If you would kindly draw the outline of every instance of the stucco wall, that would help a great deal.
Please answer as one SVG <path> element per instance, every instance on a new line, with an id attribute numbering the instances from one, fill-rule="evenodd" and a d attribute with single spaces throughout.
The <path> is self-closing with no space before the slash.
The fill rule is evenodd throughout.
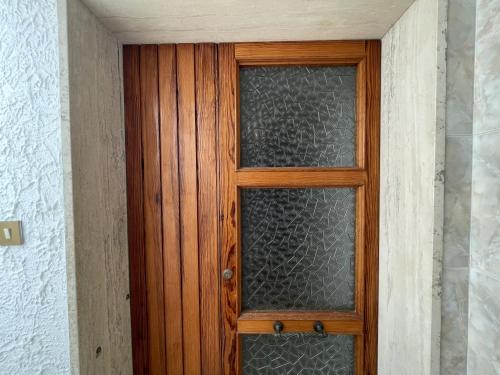
<path id="1" fill-rule="evenodd" d="M 380 276 L 379 299 L 379 373 L 386 375 L 426 375 L 439 373 L 440 297 L 440 280 L 442 243 L 444 150 L 445 46 L 446 0 L 417 0 L 382 39 L 382 102 L 381 141 Z"/>
<path id="2" fill-rule="evenodd" d="M 0 374 L 132 374 L 128 288 L 128 254 L 127 250 L 124 139 L 122 119 L 120 45 L 78 0 L 9 0 L 0 2 L 0 220 L 22 219 L 26 244 L 19 247 L 0 247 Z"/>
<path id="3" fill-rule="evenodd" d="M 468 375 L 500 375 L 500 218 L 500 39 L 500 0 L 477 0 L 476 15 L 476 42 L 475 65 L 473 143 L 472 193 L 471 206 L 470 266 L 468 348 Z"/>
<path id="4" fill-rule="evenodd" d="M 59 74 L 57 0 L 1 0 L 0 5 L 0 220 L 19 219 L 23 221 L 25 244 L 18 247 L 0 247 L 0 373 L 24 375 L 41 374 L 69 374 L 69 356 L 64 218 L 63 175 L 61 137 Z"/>

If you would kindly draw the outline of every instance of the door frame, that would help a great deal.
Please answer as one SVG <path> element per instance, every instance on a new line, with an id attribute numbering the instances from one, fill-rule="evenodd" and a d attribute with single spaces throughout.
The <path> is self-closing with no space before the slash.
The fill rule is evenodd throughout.
<path id="1" fill-rule="evenodd" d="M 364 257 L 365 265 L 375 271 L 365 274 L 364 336 L 364 374 L 376 374 L 377 360 L 379 153 L 380 109 L 380 41 L 348 41 L 344 42 L 310 42 L 160 45 L 124 46 L 124 80 L 130 285 L 134 374 L 175 374 L 185 372 L 191 374 L 222 374 L 223 352 L 221 345 L 221 297 L 227 288 L 221 288 L 219 243 L 223 237 L 224 215 L 230 215 L 227 206 L 223 213 L 218 212 L 218 198 L 221 185 L 217 155 L 220 150 L 218 130 L 221 120 L 235 121 L 236 111 L 222 105 L 224 92 L 237 89 L 233 80 L 216 87 L 224 73 L 218 64 L 222 58 L 239 58 L 241 62 L 251 64 L 259 62 L 277 63 L 279 57 L 287 56 L 287 64 L 297 60 L 306 63 L 332 63 L 332 53 L 338 63 L 363 60 L 366 68 L 366 116 L 365 155 L 358 156 L 358 163 L 366 160 L 365 186 L 366 212 L 373 220 L 366 221 L 364 236 L 367 250 Z M 197 291 L 200 284 L 214 286 L 205 290 Z M 171 324 L 172 318 L 181 320 L 182 324 Z M 189 234 L 197 230 L 196 240 Z M 223 257 L 222 261 L 225 267 L 229 259 Z M 181 199 L 187 193 L 193 199 Z"/>

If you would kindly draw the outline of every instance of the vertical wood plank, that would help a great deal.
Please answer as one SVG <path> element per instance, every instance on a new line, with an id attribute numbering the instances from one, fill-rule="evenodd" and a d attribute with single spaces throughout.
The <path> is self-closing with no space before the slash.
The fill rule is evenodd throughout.
<path id="1" fill-rule="evenodd" d="M 237 239 L 236 234 L 237 228 L 237 194 L 235 180 L 235 168 L 236 164 L 235 151 L 235 130 L 236 118 L 235 114 L 236 66 L 233 44 L 220 44 L 218 48 L 219 82 L 219 149 L 220 171 L 220 210 L 221 220 L 220 224 L 221 244 L 221 269 L 231 269 L 236 276 L 237 272 Z M 222 357 L 223 363 L 223 374 L 234 375 L 238 374 L 237 335 L 237 321 L 238 307 L 237 276 L 229 280 L 224 280 L 221 290 L 223 337 Z"/>
<path id="2" fill-rule="evenodd" d="M 196 98 L 197 132 L 198 187 L 198 220 L 199 242 L 200 288 L 201 353 L 202 375 L 221 374 L 220 327 L 219 305 L 220 297 L 220 277 L 218 247 L 218 218 L 217 123 L 216 109 L 217 99 L 217 53 L 215 44 L 198 44 L 196 48 Z"/>
<path id="3" fill-rule="evenodd" d="M 356 219 L 355 223 L 356 227 L 355 244 L 356 248 L 355 269 L 355 291 L 356 311 L 362 318 L 364 321 L 365 312 L 364 308 L 365 302 L 365 274 L 367 273 L 367 269 L 365 266 L 365 231 L 367 218 L 365 210 L 366 198 L 366 190 L 364 185 L 357 188 L 356 197 Z M 361 334 L 355 337 L 355 375 L 362 375 L 364 370 L 364 338 Z M 364 143 L 358 147 L 365 149 L 365 144 Z"/>
<path id="4" fill-rule="evenodd" d="M 367 132 L 367 150 L 366 148 L 368 178 L 366 188 L 366 214 L 368 219 L 366 223 L 366 266 L 367 272 L 365 276 L 366 299 L 365 304 L 365 375 L 373 375 L 377 374 L 378 298 L 378 263 L 379 241 L 379 194 L 380 164 L 379 159 L 380 137 L 380 120 L 381 62 L 381 44 L 379 40 L 367 41 L 367 83 L 366 87 L 367 99 L 367 112 L 366 116 Z"/>
<path id="5" fill-rule="evenodd" d="M 180 223 L 182 263 L 182 288 L 183 322 L 184 372 L 190 375 L 197 375 L 201 373 L 200 346 L 199 269 L 198 239 L 197 174 L 196 130 L 195 65 L 194 44 L 189 44 L 177 45 L 177 78 L 178 100 L 178 125 L 179 139 Z"/>
<path id="6" fill-rule="evenodd" d="M 178 375 L 183 373 L 182 291 L 181 276 L 181 260 L 179 214 L 179 177 L 178 154 L 177 103 L 177 93 L 175 45 L 159 45 L 158 50 L 159 93 L 160 129 L 161 159 L 162 203 L 163 227 L 163 254 L 165 302 L 165 326 L 166 366 L 167 374 Z"/>
<path id="7" fill-rule="evenodd" d="M 356 166 L 363 169 L 366 167 L 366 143 L 365 139 L 366 135 L 366 56 L 357 64 L 356 81 Z"/>
<path id="8" fill-rule="evenodd" d="M 141 134 L 140 81 L 139 46 L 124 46 L 123 53 L 124 114 L 126 150 L 127 211 L 128 225 L 128 236 L 130 279 L 131 324 L 133 355 L 133 372 L 137 375 L 148 375 L 148 331 L 147 308 L 146 275 L 143 216 L 142 138 Z"/>
<path id="9" fill-rule="evenodd" d="M 145 45 L 140 47 L 141 115 L 143 152 L 144 225 L 145 229 L 146 281 L 147 288 L 149 355 L 149 371 L 150 375 L 165 374 L 165 337 L 164 314 L 163 271 L 162 233 L 161 192 L 159 128 L 158 93 L 158 68 L 157 63 L 158 59 L 157 46 L 153 45 Z"/>
<path id="10" fill-rule="evenodd" d="M 354 373 L 357 375 L 363 375 L 364 373 L 364 346 L 365 336 L 363 335 L 357 335 L 355 336 L 354 337 L 355 347 L 354 351 L 355 355 L 354 366 Z"/>

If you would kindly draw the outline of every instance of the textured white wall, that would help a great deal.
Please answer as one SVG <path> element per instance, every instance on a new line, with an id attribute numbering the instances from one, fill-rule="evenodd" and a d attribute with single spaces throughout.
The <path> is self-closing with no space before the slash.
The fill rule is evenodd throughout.
<path id="1" fill-rule="evenodd" d="M 385 375 L 427 375 L 439 373 L 440 297 L 440 285 L 443 221 L 443 198 L 445 83 L 445 46 L 446 0 L 417 0 L 384 37 L 382 43 L 381 189 L 379 320 L 379 373 Z"/>
<path id="2" fill-rule="evenodd" d="M 122 119 L 120 45 L 79 0 L 7 0 L 0 3 L 0 220 L 23 219 L 26 245 L 19 247 L 0 247 L 0 374 L 128 374 L 132 372 L 128 284 L 128 254 L 127 249 L 124 139 Z"/>
<path id="3" fill-rule="evenodd" d="M 58 28 L 56 0 L 1 0 L 0 5 L 0 220 L 21 219 L 24 225 L 25 245 L 18 247 L 0 247 L 0 373 L 24 375 L 41 374 L 69 374 L 69 357 L 64 232 L 63 170 L 61 157 Z"/>

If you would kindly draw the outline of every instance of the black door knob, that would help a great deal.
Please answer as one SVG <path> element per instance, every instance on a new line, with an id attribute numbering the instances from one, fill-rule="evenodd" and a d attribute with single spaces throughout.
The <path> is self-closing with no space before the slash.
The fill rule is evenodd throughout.
<path id="1" fill-rule="evenodd" d="M 314 331 L 320 334 L 321 334 L 322 337 L 326 337 L 327 335 L 324 328 L 324 324 L 320 321 L 316 321 L 313 325 L 313 327 Z"/>
<path id="2" fill-rule="evenodd" d="M 276 335 L 281 335 L 282 330 L 283 332 L 284 327 L 283 323 L 280 321 L 276 321 L 273 325 L 274 330 Z"/>

